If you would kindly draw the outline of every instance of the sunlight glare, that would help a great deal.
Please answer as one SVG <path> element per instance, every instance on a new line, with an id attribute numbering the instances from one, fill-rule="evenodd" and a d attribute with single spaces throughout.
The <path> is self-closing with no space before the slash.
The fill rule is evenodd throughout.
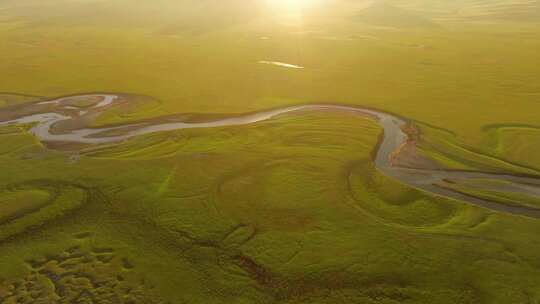
<path id="1" fill-rule="evenodd" d="M 282 13 L 289 14 L 302 14 L 305 10 L 310 8 L 314 6 L 320 0 L 265 0 L 266 4 L 271 8 Z"/>

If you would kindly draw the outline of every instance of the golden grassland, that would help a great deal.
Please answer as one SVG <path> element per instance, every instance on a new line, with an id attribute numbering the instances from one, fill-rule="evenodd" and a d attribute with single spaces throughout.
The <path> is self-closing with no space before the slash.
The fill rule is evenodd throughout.
<path id="1" fill-rule="evenodd" d="M 381 131 L 375 123 L 342 113 L 325 112 L 286 116 L 248 126 L 175 131 L 141 136 L 116 145 L 85 148 L 78 156 L 45 148 L 28 131 L 28 126 L 0 128 L 0 303 L 72 303 L 85 300 L 93 303 L 383 303 L 533 303 L 540 300 L 539 220 L 494 212 L 414 190 L 380 174 L 371 162 Z M 536 175 L 540 169 L 540 51 L 538 8 L 535 1 L 375 1 L 332 0 L 326 10 L 314 10 L 302 17 L 269 14 L 255 1 L 154 1 L 135 4 L 126 0 L 105 1 L 9 0 L 0 4 L 0 107 L 38 98 L 14 93 L 50 97 L 89 92 L 123 92 L 149 96 L 120 111 L 111 110 L 94 122 L 96 126 L 180 113 L 199 113 L 194 118 L 217 114 L 241 113 L 299 103 L 340 103 L 373 107 L 412 119 L 421 128 L 420 152 L 449 167 L 469 170 L 502 171 Z M 502 202 L 530 199 L 498 193 L 474 192 L 479 196 L 495 197 Z M 304 67 L 298 70 L 258 63 L 263 60 L 289 63 Z"/>

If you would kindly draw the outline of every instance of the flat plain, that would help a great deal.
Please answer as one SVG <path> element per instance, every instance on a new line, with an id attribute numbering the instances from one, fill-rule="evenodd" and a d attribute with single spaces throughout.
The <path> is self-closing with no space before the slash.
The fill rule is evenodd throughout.
<path id="1" fill-rule="evenodd" d="M 540 2 L 531 0 L 381 1 L 315 0 L 311 1 L 183 0 L 127 1 L 0 0 L 0 273 L 0 303 L 504 303 L 536 303 L 540 301 L 540 219 L 531 215 L 540 207 L 540 122 Z M 151 132 L 105 143 L 43 140 L 35 130 L 39 122 L 1 123 L 49 111 L 72 118 L 50 126 L 49 134 L 75 134 L 87 130 L 104 130 L 85 139 L 122 137 L 136 129 L 169 122 L 193 124 L 212 122 L 308 103 L 375 109 L 406 120 L 407 143 L 392 156 L 392 165 L 433 175 L 436 171 L 457 173 L 431 186 L 464 196 L 462 200 L 411 185 L 379 168 L 374 160 L 386 132 L 373 117 L 332 109 L 294 111 L 252 123 Z M 525 216 L 477 205 L 475 201 L 488 201 L 498 206 L 526 210 Z M 108 94 L 118 97 L 108 105 Z"/>

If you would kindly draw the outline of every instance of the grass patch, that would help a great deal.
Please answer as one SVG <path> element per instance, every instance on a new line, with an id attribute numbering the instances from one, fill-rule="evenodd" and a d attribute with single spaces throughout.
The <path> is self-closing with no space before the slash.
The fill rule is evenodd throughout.
<path id="1" fill-rule="evenodd" d="M 458 209 L 454 202 L 440 198 L 435 198 L 420 191 L 401 184 L 398 182 L 384 175 L 374 168 L 371 161 L 367 160 L 352 166 L 349 178 L 350 188 L 354 198 L 361 207 L 374 216 L 379 218 L 388 223 L 414 227 L 425 227 L 441 225 L 452 219 Z"/>
<path id="2" fill-rule="evenodd" d="M 7 218 L 0 223 L 1 230 L 0 235 L 0 241 L 24 232 L 29 229 L 38 227 L 43 225 L 47 222 L 63 216 L 74 209 L 81 206 L 85 201 L 87 197 L 84 189 L 72 186 L 60 187 L 56 186 L 54 182 L 40 181 L 27 183 L 19 186 L 23 188 L 35 186 L 43 192 L 47 191 L 51 197 L 48 200 L 35 202 L 27 201 L 26 206 L 22 206 L 12 211 L 11 215 L 6 214 Z M 18 187 L 16 184 L 14 187 Z"/>
<path id="3" fill-rule="evenodd" d="M 420 124 L 422 134 L 419 144 L 420 153 L 439 162 L 442 167 L 465 170 L 484 170 L 490 172 L 499 172 L 504 171 L 508 172 L 535 175 L 540 173 L 530 165 L 523 165 L 515 163 L 488 149 L 484 153 L 483 149 L 477 150 L 467 146 L 467 144 L 458 138 L 452 132 Z"/>
<path id="4" fill-rule="evenodd" d="M 445 187 L 461 193 L 495 202 L 512 206 L 525 206 L 535 208 L 540 208 L 540 199 L 536 197 L 514 192 L 500 191 L 495 190 L 497 185 L 504 187 L 506 183 L 502 182 L 492 181 L 485 182 L 486 181 L 480 183 L 480 185 L 489 185 L 491 189 L 481 189 L 482 186 L 478 187 L 474 182 L 458 183 L 459 184 L 448 183 L 443 186 Z"/>
<path id="5" fill-rule="evenodd" d="M 540 148 L 540 128 L 529 126 L 513 126 L 494 126 L 486 128 L 486 135 L 485 146 L 490 148 L 497 156 L 519 164 L 526 165 L 535 168 L 540 168 L 540 159 L 537 152 Z M 527 155 L 526 159 L 524 159 L 523 155 Z"/>
<path id="6" fill-rule="evenodd" d="M 46 191 L 35 189 L 18 189 L 0 194 L 0 223 L 6 222 L 14 218 L 17 218 L 33 210 L 38 209 L 47 204 L 50 198 L 50 194 Z"/>

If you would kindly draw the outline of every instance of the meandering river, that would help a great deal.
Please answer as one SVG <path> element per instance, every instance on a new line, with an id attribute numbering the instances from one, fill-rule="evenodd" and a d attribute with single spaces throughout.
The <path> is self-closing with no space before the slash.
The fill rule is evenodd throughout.
<path id="1" fill-rule="evenodd" d="M 102 111 L 113 105 L 119 96 L 108 94 L 94 94 L 60 98 L 43 102 L 28 104 L 28 108 L 38 106 L 47 107 L 48 112 L 42 113 L 32 113 L 0 122 L 0 126 L 5 125 L 34 123 L 30 132 L 43 142 L 66 142 L 92 144 L 117 143 L 144 134 L 192 128 L 207 128 L 246 125 L 268 120 L 284 114 L 305 111 L 316 111 L 333 110 L 349 112 L 374 119 L 384 130 L 374 161 L 377 168 L 386 175 L 412 187 L 440 196 L 455 199 L 493 210 L 518 215 L 536 218 L 540 218 L 540 209 L 523 205 L 509 205 L 469 195 L 446 188 L 439 185 L 448 181 L 480 179 L 500 181 L 508 183 L 505 188 L 509 191 L 534 197 L 540 197 L 540 179 L 515 175 L 438 169 L 408 168 L 392 165 L 392 155 L 408 142 L 409 136 L 403 131 L 409 122 L 405 119 L 385 112 L 367 108 L 337 105 L 326 105 L 320 104 L 292 106 L 203 122 L 146 122 L 103 128 L 79 128 L 67 130 L 55 130 L 54 125 L 78 120 L 94 111 Z M 68 103 L 68 99 L 89 97 L 101 100 L 90 107 L 81 108 Z M 0 114 L 4 111 L 11 111 L 9 107 L 0 110 Z"/>

